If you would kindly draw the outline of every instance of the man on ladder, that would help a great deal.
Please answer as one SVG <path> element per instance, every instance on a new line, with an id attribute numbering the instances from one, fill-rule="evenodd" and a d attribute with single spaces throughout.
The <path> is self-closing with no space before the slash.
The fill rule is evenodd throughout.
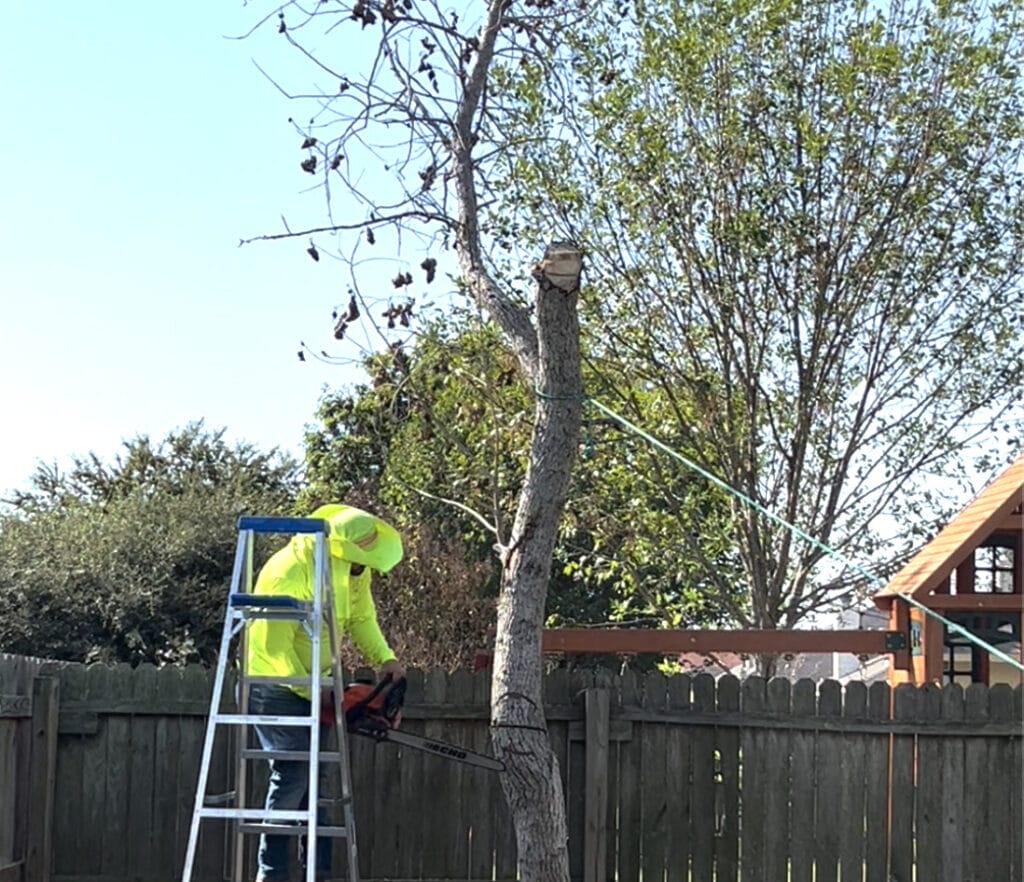
<path id="1" fill-rule="evenodd" d="M 387 572 L 401 560 L 403 552 L 398 531 L 379 518 L 359 509 L 339 504 L 321 506 L 310 516 L 328 522 L 329 577 L 333 586 L 334 609 L 332 613 L 339 637 L 346 632 L 369 663 L 380 668 L 380 676 L 400 680 L 405 672 L 379 628 L 370 586 L 371 571 Z M 261 619 L 251 623 L 246 642 L 246 676 L 308 678 L 314 664 L 309 633 L 294 619 Z M 312 599 L 315 591 L 314 540 L 310 534 L 298 534 L 268 560 L 259 573 L 253 592 L 257 595 L 278 595 L 305 600 Z M 319 696 L 310 696 L 308 687 L 256 682 L 250 685 L 249 708 L 252 714 L 284 716 L 309 716 L 312 701 L 319 702 Z M 307 762 L 272 758 L 265 809 L 304 809 L 309 782 Z M 288 836 L 262 834 L 259 845 L 257 882 L 288 882 Z M 254 725 L 263 750 L 309 751 L 310 731 L 296 726 Z M 316 868 L 319 879 L 330 876 L 330 839 L 320 838 L 317 843 Z M 330 644 L 324 623 L 318 663 L 325 676 L 332 668 Z"/>

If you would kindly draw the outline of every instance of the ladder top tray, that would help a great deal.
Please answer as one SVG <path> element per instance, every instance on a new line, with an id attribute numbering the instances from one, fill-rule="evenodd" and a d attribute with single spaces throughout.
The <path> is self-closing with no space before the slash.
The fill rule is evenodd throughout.
<path id="1" fill-rule="evenodd" d="M 263 595 L 248 593 L 232 593 L 229 598 L 231 606 L 235 608 L 292 610 L 305 611 L 311 607 L 311 602 L 287 595 Z"/>

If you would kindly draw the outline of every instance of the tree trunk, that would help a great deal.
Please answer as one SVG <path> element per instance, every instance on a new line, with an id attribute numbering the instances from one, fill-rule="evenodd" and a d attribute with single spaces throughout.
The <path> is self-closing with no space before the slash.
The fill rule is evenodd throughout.
<path id="1" fill-rule="evenodd" d="M 537 360 L 529 378 L 537 392 L 536 418 L 527 472 L 508 546 L 504 551 L 493 670 L 491 725 L 495 751 L 507 766 L 501 782 L 515 823 L 519 860 L 519 878 L 525 882 L 569 882 L 565 804 L 557 761 L 550 745 L 542 703 L 542 665 L 540 641 L 554 546 L 578 444 L 582 405 L 578 320 L 576 308 L 581 258 L 578 249 L 552 244 L 536 269 Z"/>

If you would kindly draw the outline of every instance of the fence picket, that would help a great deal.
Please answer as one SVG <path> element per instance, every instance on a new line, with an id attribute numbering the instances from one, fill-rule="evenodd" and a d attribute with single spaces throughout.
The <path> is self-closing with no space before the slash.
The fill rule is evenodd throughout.
<path id="1" fill-rule="evenodd" d="M 941 844 L 942 882 L 971 882 L 970 877 L 964 875 L 964 840 L 966 833 L 964 821 L 965 784 L 964 777 L 964 739 L 942 738 L 941 742 L 942 758 L 942 791 L 943 795 Z M 963 723 L 965 713 L 963 688 L 955 683 L 943 687 L 941 712 L 943 723 Z"/>
<path id="2" fill-rule="evenodd" d="M 992 875 L 986 878 L 999 879 L 1007 867 L 1013 868 L 1007 878 L 1017 882 L 1024 879 L 1020 861 L 1021 801 L 1021 785 L 1020 738 L 993 740 L 989 750 L 989 774 L 981 781 L 973 785 L 987 788 L 990 809 L 988 835 Z M 1008 722 L 1011 718 L 1020 723 L 1019 704 L 1015 713 L 1013 692 L 1009 686 L 1000 683 L 989 690 L 989 713 L 993 723 Z M 999 835 L 999 830 L 1014 831 L 1012 835 Z"/>
<path id="3" fill-rule="evenodd" d="M 739 785 L 739 729 L 731 726 L 722 726 L 715 729 L 716 758 L 718 765 L 715 802 L 713 812 L 715 819 L 715 882 L 737 882 L 739 875 L 739 814 L 740 810 Z M 719 679 L 717 685 L 717 710 L 719 715 L 739 715 L 741 687 L 739 680 L 730 674 Z"/>
<path id="4" fill-rule="evenodd" d="M 605 861 L 606 879 L 598 882 L 611 882 L 615 877 L 617 857 L 616 815 L 620 792 L 619 749 L 622 739 L 630 737 L 627 731 L 620 730 L 617 738 L 612 738 L 609 728 L 608 763 L 608 786 L 606 816 L 607 821 L 606 832 L 606 854 Z M 609 691 L 609 726 L 611 719 L 618 719 L 621 715 L 621 698 L 617 686 L 617 678 L 613 678 L 610 673 L 606 672 L 598 678 L 598 684 Z"/>
<path id="5" fill-rule="evenodd" d="M 571 734 L 571 725 L 569 721 L 561 721 L 549 726 L 549 731 L 562 774 L 569 848 L 569 870 L 571 879 L 584 880 L 584 858 L 586 815 L 586 758 L 582 727 L 578 741 Z M 564 697 L 565 704 L 571 704 L 583 711 L 583 697 L 585 690 L 593 686 L 594 680 L 591 670 L 571 672 L 568 683 L 568 692 Z"/>
<path id="6" fill-rule="evenodd" d="M 642 724 L 636 722 L 633 726 L 633 736 L 629 741 L 620 743 L 619 758 L 620 779 L 624 782 L 619 795 L 618 853 L 617 857 L 618 877 L 619 882 L 638 882 L 640 863 L 640 841 L 641 819 L 640 788 L 628 783 L 641 780 Z M 641 699 L 638 677 L 633 671 L 625 671 L 620 680 L 621 705 L 624 711 L 635 710 L 639 707 Z"/>
<path id="7" fill-rule="evenodd" d="M 914 841 L 916 738 L 912 735 L 901 735 L 893 736 L 890 797 L 891 807 L 891 825 L 889 858 L 890 862 L 889 875 L 898 882 L 909 882 L 913 879 Z M 917 719 L 921 705 L 918 687 L 906 684 L 896 687 L 893 695 L 894 719 L 900 723 Z"/>
<path id="8" fill-rule="evenodd" d="M 80 852 L 82 844 L 82 826 L 79 822 L 83 800 L 83 759 L 82 744 L 87 736 L 83 734 L 63 735 L 58 744 L 56 790 L 57 797 L 55 806 L 54 829 L 63 831 L 64 840 L 60 849 L 55 849 L 55 874 L 63 874 L 79 868 L 65 864 L 65 856 L 71 857 Z M 60 697 L 62 704 L 83 700 L 87 686 L 87 672 L 84 666 L 76 665 L 61 672 Z M 0 744 L 0 758 L 3 754 L 3 746 Z"/>
<path id="9" fill-rule="evenodd" d="M 1024 740 L 1018 738 L 1012 740 L 1005 749 L 1012 757 L 1012 773 L 1006 776 L 1006 780 L 1016 782 L 1019 786 L 1010 794 L 1009 830 L 1024 830 L 1024 797 L 1022 797 L 1020 783 L 1024 781 Z M 1024 836 L 1010 836 L 1010 878 L 1018 882 L 1024 882 Z M 1014 700 L 1013 709 L 1008 708 L 1011 718 L 1019 722 L 1024 719 L 1024 686 L 1017 686 L 1014 690 Z"/>
<path id="10" fill-rule="evenodd" d="M 19 800 L 25 792 L 24 785 L 19 779 L 19 732 L 24 726 L 22 720 L 27 717 L 14 716 L 15 710 L 9 710 L 11 716 L 0 718 L 0 788 L 0 866 L 14 861 L 16 849 L 15 830 L 20 807 Z M 18 714 L 28 714 L 28 695 L 20 684 L 18 674 L 24 662 L 18 657 L 0 653 L 0 694 L 19 705 Z"/>
<path id="11" fill-rule="evenodd" d="M 450 838 L 442 872 L 450 879 L 468 879 L 470 854 L 470 818 L 462 811 L 461 798 L 465 790 L 465 783 L 470 777 L 468 768 L 462 764 L 445 762 L 444 785 L 448 795 L 448 804 L 454 835 Z M 463 707 L 471 705 L 473 700 L 473 682 L 470 672 L 457 670 L 448 675 L 447 682 L 446 701 L 450 704 Z M 472 730 L 468 721 L 450 720 L 443 727 L 442 738 L 451 743 L 468 745 L 472 740 Z"/>
<path id="12" fill-rule="evenodd" d="M 765 729 L 758 739 L 765 776 L 765 819 L 763 853 L 764 857 L 764 881 L 785 879 L 788 874 L 788 859 L 790 848 L 791 822 L 791 732 L 786 729 Z M 767 683 L 766 710 L 773 718 L 784 719 L 791 715 L 791 682 L 781 678 L 773 678 Z"/>
<path id="13" fill-rule="evenodd" d="M 102 833 L 103 850 L 101 862 L 102 875 L 115 877 L 128 875 L 127 852 L 127 837 L 130 812 L 129 798 L 130 794 L 131 723 L 130 718 L 121 713 L 107 717 L 105 738 L 106 744 L 105 776 L 106 780 L 106 792 Z M 133 685 L 130 665 L 118 665 L 107 670 L 108 695 L 113 703 L 127 702 L 132 696 Z"/>
<path id="14" fill-rule="evenodd" d="M 1024 830 L 1024 807 L 1020 784 L 1024 779 L 1024 738 L 1004 739 L 1004 752 L 1009 755 L 1007 769 L 1013 771 L 1004 777 L 1005 781 L 1016 782 L 1017 786 L 1010 791 L 1008 815 L 1008 829 L 1016 831 Z M 1024 882 L 1024 836 L 1011 836 L 1008 844 L 1010 851 L 1008 864 L 1011 868 L 1011 878 L 1017 882 Z M 1008 718 L 1020 723 L 1024 718 L 1024 686 L 1018 685 L 1013 691 L 1013 707 L 1007 707 Z"/>
<path id="15" fill-rule="evenodd" d="M 423 758 L 423 784 L 420 793 L 432 803 L 431 810 L 425 813 L 423 820 L 423 863 L 421 871 L 427 879 L 440 879 L 445 870 L 445 859 L 452 846 L 452 837 L 456 835 L 449 820 L 452 811 L 455 806 L 454 794 L 447 790 L 447 776 L 452 770 L 446 760 L 436 756 L 428 756 Z M 443 671 L 428 671 L 423 683 L 423 697 L 428 705 L 443 705 L 447 697 L 447 674 Z M 444 722 L 428 720 L 426 726 L 427 737 L 444 740 Z"/>
<path id="16" fill-rule="evenodd" d="M 154 775 L 154 746 L 156 731 L 156 717 L 146 715 L 127 717 L 129 750 L 128 773 L 128 799 L 126 855 L 127 865 L 146 878 L 158 876 L 161 868 L 154 863 Z M 141 665 L 130 673 L 130 686 L 125 690 L 134 700 L 152 699 L 156 691 L 157 669 L 152 665 Z"/>
<path id="17" fill-rule="evenodd" d="M 691 819 L 691 852 L 692 882 L 711 882 L 714 864 L 716 814 L 715 749 L 715 731 L 710 725 L 686 728 L 691 745 L 691 770 L 693 784 L 689 804 Z M 693 712 L 714 714 L 716 710 L 716 683 L 709 674 L 701 673 L 692 678 Z"/>
<path id="18" fill-rule="evenodd" d="M 793 731 L 791 747 L 791 858 L 790 877 L 793 882 L 812 882 L 814 869 L 815 765 L 815 736 L 812 730 Z M 817 687 L 810 679 L 801 679 L 792 685 L 791 704 L 794 718 L 812 720 L 816 714 L 817 702 Z"/>
<path id="19" fill-rule="evenodd" d="M 741 882 L 762 882 L 764 875 L 764 844 L 767 819 L 765 814 L 766 778 L 767 759 L 761 745 L 761 734 L 755 727 L 741 729 L 741 763 L 740 768 L 741 790 Z M 767 708 L 766 683 L 763 677 L 755 676 L 746 679 L 743 683 L 741 693 L 741 707 L 744 714 L 763 718 Z"/>
<path id="20" fill-rule="evenodd" d="M 641 873 L 643 882 L 662 882 L 664 876 L 668 828 L 666 784 L 666 752 L 667 736 L 665 723 L 653 721 L 640 724 L 641 756 Z M 645 675 L 643 682 L 643 707 L 649 711 L 665 711 L 667 704 L 667 684 L 665 676 L 656 671 Z"/>
<path id="21" fill-rule="evenodd" d="M 691 770 L 691 748 L 698 734 L 693 727 L 670 726 L 666 733 L 666 805 L 668 833 L 666 847 L 666 875 L 669 882 L 686 882 L 700 877 L 696 869 L 690 869 L 693 840 L 690 811 L 691 789 L 691 773 L 693 777 L 693 791 L 697 790 L 702 779 L 702 770 L 696 766 Z M 670 677 L 667 683 L 669 711 L 674 714 L 684 714 L 691 708 L 691 677 L 683 674 Z M 711 704 L 713 709 L 713 690 L 715 685 L 711 682 Z M 713 737 L 713 732 L 700 733 L 709 739 Z M 709 868 L 711 857 L 709 853 L 706 857 Z M 708 771 L 707 776 L 709 781 L 712 774 Z M 709 755 L 708 762 L 714 762 Z"/>
<path id="22" fill-rule="evenodd" d="M 943 774 L 942 737 L 931 734 L 918 735 L 917 772 L 917 797 L 915 805 L 916 863 L 917 879 L 942 880 L 943 792 Z M 931 723 L 942 719 L 942 688 L 929 683 L 921 690 L 922 708 L 921 717 Z"/>
<path id="23" fill-rule="evenodd" d="M 405 879 L 419 878 L 425 831 L 426 816 L 437 813 L 437 808 L 431 804 L 427 811 L 420 810 L 415 818 L 410 818 L 410 812 L 399 814 L 402 846 L 398 853 L 398 867 L 399 877 Z M 433 795 L 424 791 L 424 758 L 419 751 L 400 747 L 394 760 L 398 765 L 402 791 L 405 795 L 415 794 L 418 798 L 413 798 L 409 801 L 421 805 Z M 410 670 L 407 674 L 407 699 L 410 705 L 424 702 L 426 696 L 424 671 Z M 403 727 L 416 734 L 424 734 L 424 721 L 411 720 L 403 721 Z"/>
<path id="24" fill-rule="evenodd" d="M 466 777 L 465 804 L 470 826 L 469 878 L 476 880 L 491 880 L 494 869 L 495 823 L 496 805 L 505 803 L 499 779 L 494 773 L 483 770 L 469 769 Z M 486 714 L 490 704 L 490 670 L 482 670 L 473 675 L 471 685 L 473 706 Z M 478 752 L 491 753 L 489 720 L 483 719 L 473 728 L 473 738 L 467 745 Z"/>
<path id="25" fill-rule="evenodd" d="M 889 882 L 887 862 L 888 844 L 888 792 L 890 751 L 892 739 L 887 735 L 880 734 L 868 737 L 865 765 L 865 882 Z M 881 722 L 889 719 L 891 711 L 891 691 L 887 683 L 872 683 L 868 689 L 867 718 L 873 722 Z"/>
<path id="26" fill-rule="evenodd" d="M 839 736 L 842 753 L 840 805 L 840 838 L 839 843 L 840 877 L 843 882 L 862 882 L 865 862 L 864 850 L 866 825 L 865 811 L 866 757 L 869 737 L 864 735 Z M 845 685 L 843 701 L 843 718 L 851 721 L 864 720 L 867 716 L 867 688 L 863 683 L 852 682 Z"/>
<path id="27" fill-rule="evenodd" d="M 106 729 L 108 717 L 98 717 L 96 733 L 83 735 L 79 748 L 82 756 L 82 797 L 79 821 L 80 848 L 73 861 L 75 873 L 85 876 L 97 876 L 101 874 L 103 848 L 102 825 L 106 804 Z M 101 700 L 110 693 L 109 682 L 111 671 L 108 667 L 95 664 L 86 669 L 85 699 L 91 702 Z M 63 849 L 58 841 L 58 855 L 62 855 Z M 58 862 L 63 863 L 63 859 L 58 856 Z"/>
<path id="28" fill-rule="evenodd" d="M 153 820 L 154 830 L 160 832 L 154 838 L 154 862 L 175 878 L 179 878 L 184 855 L 177 844 L 188 831 L 183 828 L 183 820 L 178 811 L 177 791 L 182 773 L 180 742 L 180 717 L 161 716 L 156 718 L 154 741 L 155 763 Z M 181 668 L 163 668 L 156 679 L 156 699 L 168 705 L 183 698 Z"/>
<path id="29" fill-rule="evenodd" d="M 839 853 L 840 802 L 842 786 L 842 769 L 845 746 L 843 736 L 825 731 L 819 731 L 816 738 L 815 762 L 817 775 L 814 834 L 815 842 L 815 882 L 837 882 Z M 842 715 L 842 690 L 838 681 L 826 680 L 819 685 L 818 716 L 820 722 L 833 722 Z"/>

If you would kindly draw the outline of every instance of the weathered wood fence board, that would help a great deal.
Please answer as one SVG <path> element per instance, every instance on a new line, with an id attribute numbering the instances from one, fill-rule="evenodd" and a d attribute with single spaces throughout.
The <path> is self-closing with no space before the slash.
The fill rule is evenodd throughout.
<path id="1" fill-rule="evenodd" d="M 545 681 L 545 706 L 565 792 L 573 882 L 824 882 L 1003 882 L 1021 882 L 1021 688 L 886 687 L 813 682 L 692 676 L 577 674 L 555 671 Z M 213 674 L 207 670 L 64 666 L 0 657 L 0 753 L 0 882 L 172 882 L 180 876 Z M 369 879 L 513 880 L 516 843 L 497 775 L 406 749 L 357 738 L 352 749 L 362 876 Z M 489 750 L 487 673 L 410 672 L 404 727 L 482 751 Z M 196 879 L 221 880 L 228 862 L 223 829 L 204 826 Z M 217 740 L 209 790 L 220 793 L 234 788 L 227 737 Z M 266 770 L 254 762 L 246 786 L 258 800 L 266 788 Z M 344 876 L 343 847 L 335 847 L 335 876 Z M 243 858 L 254 871 L 255 841 L 250 838 Z M 338 781 L 329 777 L 323 795 L 337 796 Z"/>
<path id="2" fill-rule="evenodd" d="M 865 866 L 865 882 L 888 882 L 887 856 L 889 840 L 888 814 L 890 744 L 888 739 L 873 739 L 867 745 L 865 764 L 865 825 L 866 843 Z M 886 684 L 876 683 L 870 686 L 868 692 L 867 719 L 877 724 L 890 718 L 890 690 Z"/>
<path id="3" fill-rule="evenodd" d="M 54 818 L 57 814 L 56 804 L 58 721 L 61 683 L 59 677 L 78 667 L 69 664 L 0 653 L 0 882 L 31 882 L 45 878 L 53 861 L 54 837 Z"/>

